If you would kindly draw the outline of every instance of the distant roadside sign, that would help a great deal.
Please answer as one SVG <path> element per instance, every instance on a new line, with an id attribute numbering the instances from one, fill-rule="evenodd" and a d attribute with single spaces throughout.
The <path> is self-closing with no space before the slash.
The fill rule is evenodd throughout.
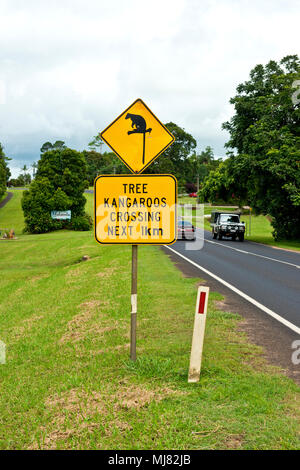
<path id="1" fill-rule="evenodd" d="M 71 210 L 66 210 L 68 211 L 51 211 L 51 217 L 52 219 L 61 220 L 71 220 Z"/>
<path id="2" fill-rule="evenodd" d="M 94 186 L 95 214 L 95 237 L 97 242 L 104 244 L 171 244 L 176 241 L 177 221 L 176 207 L 177 201 L 177 179 L 171 175 L 132 175 L 101 175 L 96 178 Z"/>
<path id="3" fill-rule="evenodd" d="M 152 112 L 141 99 L 138 99 L 130 106 L 108 126 L 105 130 L 100 133 L 101 137 L 113 151 L 133 173 L 140 173 L 164 151 L 173 143 L 174 137 Z"/>

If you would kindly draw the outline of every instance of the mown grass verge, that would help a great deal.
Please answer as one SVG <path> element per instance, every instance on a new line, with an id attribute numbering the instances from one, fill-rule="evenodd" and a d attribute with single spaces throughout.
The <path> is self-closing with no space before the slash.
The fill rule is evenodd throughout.
<path id="1" fill-rule="evenodd" d="M 7 345 L 7 363 L 0 366 L 0 449 L 85 449 L 299 449 L 299 388 L 290 380 L 264 362 L 261 349 L 248 343 L 245 335 L 236 330 L 240 317 L 234 313 L 218 311 L 214 301 L 222 299 L 218 293 L 211 293 L 209 306 L 201 382 L 197 384 L 187 384 L 187 378 L 196 288 L 200 279 L 185 279 L 160 249 L 155 247 L 139 247 L 139 282 L 137 363 L 129 361 L 130 286 L 130 247 L 98 246 L 91 232 L 60 232 L 44 235 L 21 235 L 17 241 L 0 243 L 0 270 L 0 338 Z M 82 255 L 89 255 L 89 261 L 81 262 Z"/>

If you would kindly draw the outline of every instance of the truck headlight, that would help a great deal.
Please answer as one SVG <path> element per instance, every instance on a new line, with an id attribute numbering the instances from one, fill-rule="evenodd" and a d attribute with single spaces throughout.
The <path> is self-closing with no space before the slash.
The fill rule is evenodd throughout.
<path id="1" fill-rule="evenodd" d="M 227 230 L 227 226 L 223 225 L 221 227 L 222 230 Z"/>

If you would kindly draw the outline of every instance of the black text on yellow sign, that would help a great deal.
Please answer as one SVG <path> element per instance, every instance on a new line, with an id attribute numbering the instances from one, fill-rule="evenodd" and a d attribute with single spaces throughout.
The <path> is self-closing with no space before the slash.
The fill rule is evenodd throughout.
<path id="1" fill-rule="evenodd" d="M 171 244 L 176 241 L 177 233 L 177 179 L 171 175 L 133 175 L 101 175 L 96 178 L 94 185 L 95 222 L 95 239 L 102 244 Z"/>
<path id="2" fill-rule="evenodd" d="M 159 120 L 141 99 L 138 99 L 130 106 L 108 126 L 105 130 L 100 133 L 101 137 L 133 173 L 140 173 L 164 151 L 173 143 L 174 137 L 164 125 Z"/>

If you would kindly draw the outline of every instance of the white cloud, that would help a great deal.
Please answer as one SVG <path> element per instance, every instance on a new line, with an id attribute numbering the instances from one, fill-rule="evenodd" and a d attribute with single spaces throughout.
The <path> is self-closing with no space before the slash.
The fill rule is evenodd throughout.
<path id="1" fill-rule="evenodd" d="M 228 102 L 238 84 L 247 79 L 250 71 L 258 63 L 265 63 L 271 59 L 279 60 L 285 55 L 298 53 L 298 33 L 299 1 L 244 0 L 154 0 L 147 2 L 132 0 L 125 1 L 83 0 L 26 0 L 0 0 L 0 141 L 4 143 L 7 154 L 13 157 L 15 166 L 36 161 L 39 157 L 39 148 L 44 141 L 62 139 L 71 147 L 84 148 L 95 133 L 102 129 L 134 100 L 140 96 L 163 122 L 174 121 L 196 137 L 200 146 L 212 145 L 218 155 L 225 154 L 223 146 L 228 137 L 220 125 L 231 116 L 232 110 Z"/>

